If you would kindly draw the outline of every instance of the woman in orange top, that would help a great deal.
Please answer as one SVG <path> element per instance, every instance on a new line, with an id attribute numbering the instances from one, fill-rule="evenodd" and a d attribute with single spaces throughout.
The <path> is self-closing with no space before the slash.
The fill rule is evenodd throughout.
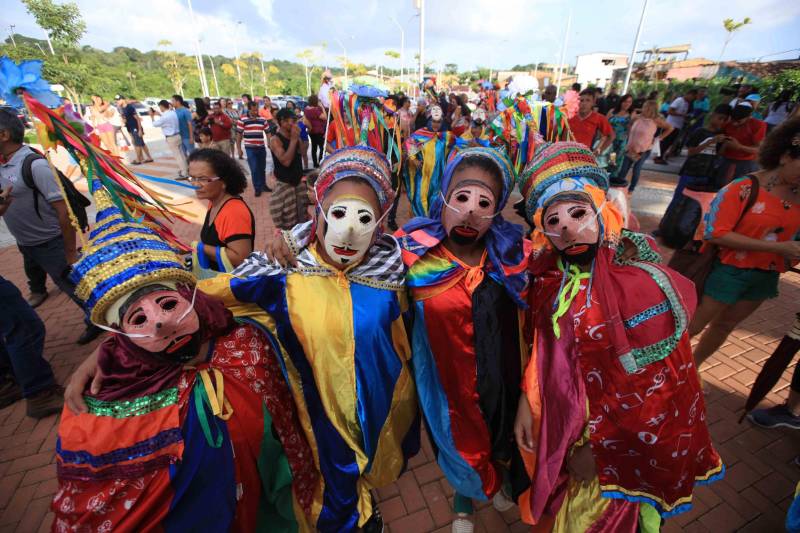
<path id="1" fill-rule="evenodd" d="M 240 195 L 246 188 L 247 180 L 241 168 L 233 158 L 218 150 L 212 149 L 201 149 L 192 153 L 189 158 L 189 181 L 197 187 L 196 194 L 198 199 L 209 201 L 209 209 L 203 224 L 200 241 L 193 245 L 193 263 L 203 269 L 218 272 L 228 272 L 243 262 L 253 249 L 255 232 L 255 220 L 252 212 Z"/>
<path id="2" fill-rule="evenodd" d="M 800 259 L 800 122 L 800 117 L 788 121 L 773 130 L 762 144 L 759 154 L 759 162 L 763 170 L 735 180 L 719 191 L 706 218 L 705 240 L 719 246 L 718 256 L 705 284 L 703 298 L 690 326 L 690 335 L 694 336 L 708 326 L 694 352 L 698 366 L 720 347 L 736 326 L 755 311 L 764 300 L 778 296 L 778 275 Z M 750 209 L 746 209 L 751 192 L 757 195 Z"/>

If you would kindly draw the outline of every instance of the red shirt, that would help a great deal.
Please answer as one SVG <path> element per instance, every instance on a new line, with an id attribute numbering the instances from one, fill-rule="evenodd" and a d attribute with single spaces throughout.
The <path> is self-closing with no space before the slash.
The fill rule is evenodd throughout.
<path id="1" fill-rule="evenodd" d="M 304 115 L 310 125 L 310 134 L 325 134 L 326 121 L 321 118 L 323 113 L 322 107 L 306 107 L 304 110 Z"/>
<path id="2" fill-rule="evenodd" d="M 593 111 L 585 119 L 581 119 L 578 113 L 568 121 L 570 129 L 577 142 L 583 144 L 591 149 L 597 131 L 600 131 L 602 136 L 609 136 L 613 131 L 606 117 L 598 113 Z"/>
<path id="3" fill-rule="evenodd" d="M 231 140 L 231 130 L 233 123 L 231 119 L 225 113 L 221 112 L 218 115 L 214 114 L 209 115 L 206 119 L 212 133 L 212 140 L 216 142 L 227 141 Z"/>
<path id="4" fill-rule="evenodd" d="M 735 139 L 741 144 L 750 147 L 756 146 L 765 138 L 767 127 L 766 123 L 760 120 L 750 117 L 742 125 L 736 125 L 730 122 L 726 127 L 723 133 Z M 749 153 L 744 151 L 732 149 L 725 149 L 724 156 L 729 159 L 738 160 L 755 160 L 758 153 Z"/>

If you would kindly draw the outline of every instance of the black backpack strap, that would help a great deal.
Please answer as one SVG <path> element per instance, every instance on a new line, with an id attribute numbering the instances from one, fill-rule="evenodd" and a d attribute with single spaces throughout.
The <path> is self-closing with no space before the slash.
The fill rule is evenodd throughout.
<path id="1" fill-rule="evenodd" d="M 39 196 L 42 195 L 41 191 L 37 188 L 33 178 L 32 165 L 35 160 L 42 159 L 43 156 L 35 152 L 34 152 L 27 155 L 24 160 L 22 166 L 22 178 L 25 185 L 32 190 L 34 203 L 34 209 L 37 215 L 40 219 L 42 218 L 39 209 Z"/>

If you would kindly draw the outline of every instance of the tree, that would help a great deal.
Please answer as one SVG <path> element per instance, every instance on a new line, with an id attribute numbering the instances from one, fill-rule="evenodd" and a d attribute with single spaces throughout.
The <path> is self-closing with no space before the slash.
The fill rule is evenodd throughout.
<path id="1" fill-rule="evenodd" d="M 446 63 L 444 66 L 444 73 L 450 75 L 457 75 L 458 73 L 458 65 L 453 63 Z"/>
<path id="2" fill-rule="evenodd" d="M 310 76 L 309 67 L 309 63 L 313 63 L 313 62 L 316 57 L 313 49 L 307 48 L 297 54 L 295 56 L 303 62 L 306 82 L 306 94 L 311 94 Z"/>
<path id="3" fill-rule="evenodd" d="M 749 17 L 745 17 L 741 22 L 736 22 L 730 18 L 723 20 L 723 26 L 726 32 L 726 36 L 724 42 L 719 58 L 718 63 L 720 63 L 728 45 L 734 36 L 734 33 L 752 22 Z"/>
<path id="4" fill-rule="evenodd" d="M 178 53 L 167 49 L 173 44 L 168 40 L 161 40 L 156 44 L 165 50 L 158 52 L 162 59 L 162 65 L 165 69 L 170 80 L 173 86 L 174 91 L 184 97 L 184 86 L 186 79 L 187 66 L 186 65 L 185 57 Z"/>
<path id="5" fill-rule="evenodd" d="M 75 50 L 86 29 L 86 24 L 81 15 L 77 5 L 71 2 L 59 5 L 50 0 L 23 0 L 27 10 L 35 19 L 38 25 L 45 30 L 49 39 L 55 42 L 61 53 L 64 62 L 68 63 L 67 53 Z"/>

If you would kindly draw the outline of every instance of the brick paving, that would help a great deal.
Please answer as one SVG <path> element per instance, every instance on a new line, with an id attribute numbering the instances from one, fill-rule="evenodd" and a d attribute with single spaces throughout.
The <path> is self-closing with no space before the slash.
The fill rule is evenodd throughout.
<path id="1" fill-rule="evenodd" d="M 800 432 L 785 430 L 762 430 L 747 423 L 737 424 L 748 391 L 761 367 L 792 323 L 800 298 L 800 275 L 788 273 L 780 281 L 780 297 L 767 302 L 735 331 L 724 345 L 700 369 L 705 386 L 710 432 L 729 472 L 723 481 L 697 489 L 694 509 L 667 522 L 663 531 L 712 532 L 780 532 L 800 471 L 790 463 L 800 451 Z M 49 505 L 56 488 L 54 454 L 58 417 L 54 416 L 37 421 L 26 417 L 24 401 L 0 410 L 0 531 L 32 532 L 49 530 L 52 520 Z M 435 462 L 430 445 L 425 441 L 422 451 L 410 461 L 408 470 L 397 483 L 377 491 L 387 530 L 393 533 L 450 531 L 453 492 Z M 83 327 L 79 309 L 49 282 L 50 298 L 37 310 L 48 328 L 44 355 L 52 364 L 57 380 L 62 383 L 99 341 L 83 348 L 74 344 Z M 502 514 L 486 503 L 477 506 L 475 531 L 483 533 L 528 531 L 515 509 Z M 15 246 L 0 247 L 0 273 L 27 293 L 21 257 Z M 245 196 L 257 218 L 256 248 L 261 248 L 272 229 L 268 211 L 268 195 L 255 199 L 249 189 Z M 640 189 L 669 190 L 675 176 L 645 171 Z M 791 377 L 792 366 L 765 400 L 765 405 L 780 404 L 785 398 Z M 174 175 L 176 170 L 170 163 L 160 160 L 137 170 L 156 176 Z M 179 223 L 175 233 L 188 241 L 198 238 L 200 221 L 196 217 L 193 223 Z M 651 216 L 641 215 L 640 221 L 644 230 L 651 230 L 658 221 Z M 399 220 L 406 220 L 409 211 L 406 202 L 401 204 Z"/>

